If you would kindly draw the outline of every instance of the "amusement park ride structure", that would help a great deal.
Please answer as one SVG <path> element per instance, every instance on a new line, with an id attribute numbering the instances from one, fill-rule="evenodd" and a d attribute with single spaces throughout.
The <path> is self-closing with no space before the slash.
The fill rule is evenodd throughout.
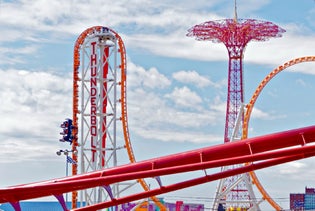
<path id="1" fill-rule="evenodd" d="M 81 173 L 91 172 L 117 166 L 119 151 L 126 149 L 130 163 L 134 163 L 135 159 L 130 140 L 128 127 L 127 114 L 126 89 L 126 55 L 124 43 L 119 35 L 114 31 L 106 27 L 96 26 L 85 30 L 79 37 L 76 42 L 74 51 L 73 100 L 73 122 L 74 128 L 78 128 L 80 132 L 79 134 L 74 130 L 74 137 L 79 137 L 72 142 L 73 150 L 77 150 L 78 145 L 81 153 L 79 163 Z M 143 179 L 139 179 L 134 183 L 117 183 L 110 186 L 85 190 L 81 192 L 81 200 L 89 204 L 94 204 L 105 200 L 109 197 L 119 197 L 122 192 L 137 183 L 141 185 L 146 192 L 150 189 Z M 123 138 L 117 135 L 118 127 L 118 122 L 122 123 Z M 77 193 L 73 191 L 72 200 L 73 208 L 76 208 Z M 152 196 L 152 200 L 163 210 L 164 206 L 159 201 L 156 197 Z M 75 165 L 72 172 L 75 176 L 77 172 Z M 73 155 L 73 160 L 77 161 L 78 157 Z"/>
<path id="2" fill-rule="evenodd" d="M 48 196 L 56 196 L 64 211 L 68 210 L 63 195 L 72 191 L 72 211 L 94 211 L 150 197 L 161 210 L 166 210 L 164 206 L 155 196 L 162 194 L 221 179 L 213 209 L 217 211 L 219 205 L 238 207 L 245 209 L 259 210 L 259 202 L 252 200 L 250 181 L 254 183 L 267 201 L 277 210 L 282 210 L 268 195 L 254 174 L 255 170 L 310 157 L 315 155 L 315 126 L 306 127 L 247 139 L 247 129 L 251 112 L 257 98 L 265 85 L 278 73 L 290 66 L 298 63 L 315 61 L 315 56 L 303 57 L 288 62 L 280 66 L 273 71 L 261 82 L 249 103 L 244 108 L 244 113 L 237 114 L 244 102 L 243 96 L 242 59 L 244 47 L 251 40 L 263 41 L 270 37 L 278 37 L 284 31 L 273 23 L 254 20 L 240 20 L 236 18 L 215 22 L 209 22 L 193 27 L 187 34 L 201 40 L 212 40 L 218 42 L 222 42 L 227 46 L 229 54 L 229 85 L 225 136 L 224 143 L 218 145 L 143 161 L 136 162 L 130 140 L 128 126 L 126 94 L 126 53 L 124 44 L 119 34 L 109 28 L 101 26 L 95 26 L 87 29 L 79 36 L 75 44 L 74 51 L 73 89 L 72 150 L 80 153 L 72 153 L 72 159 L 79 165 L 73 165 L 72 176 L 40 182 L 9 187 L 0 189 L 0 203 L 10 202 L 16 211 L 21 211 L 20 201 L 30 199 Z M 161 177 L 168 175 L 184 173 L 193 171 L 203 172 L 203 176 L 166 185 L 162 183 Z M 118 156 L 126 150 L 130 163 L 123 165 L 118 165 Z M 124 193 L 128 189 L 139 184 L 143 187 L 143 192 Z M 145 181 L 148 178 L 155 178 L 157 182 L 157 187 L 150 188 Z M 220 172 L 208 174 L 207 170 L 223 166 L 232 166 L 228 168 L 221 168 Z M 78 201 L 83 203 L 77 208 Z"/>
<path id="3" fill-rule="evenodd" d="M 258 41 L 265 41 L 271 37 L 280 37 L 285 30 L 270 22 L 262 21 L 251 19 L 237 19 L 236 10 L 235 8 L 235 18 L 216 21 L 209 21 L 192 27 L 187 35 L 194 37 L 198 40 L 205 41 L 222 42 L 226 47 L 229 55 L 228 76 L 228 85 L 225 128 L 224 143 L 241 139 L 244 116 L 244 107 L 243 72 L 243 54 L 246 46 L 251 40 Z M 218 210 L 219 203 L 228 209 L 238 209 L 236 208 L 247 210 L 251 208 L 259 211 L 259 204 L 256 200 L 252 186 L 252 182 L 248 173 L 246 173 L 220 180 L 213 207 L 213 210 Z M 236 166 L 224 166 L 222 171 L 232 168 L 236 168 Z"/>
<path id="4" fill-rule="evenodd" d="M 167 185 L 162 185 L 157 188 L 142 192 L 120 197 L 114 197 L 107 200 L 83 207 L 71 209 L 77 211 L 93 211 L 115 206 L 125 203 L 193 186 L 198 185 L 228 177 L 284 163 L 315 156 L 315 126 L 308 127 L 251 138 L 240 141 L 226 143 L 214 146 L 153 159 L 116 167 L 58 179 L 16 186 L 0 189 L 0 203 L 10 202 L 16 211 L 21 210 L 19 201 L 47 196 L 55 196 L 59 201 L 65 211 L 67 210 L 63 196 L 63 193 L 99 187 L 105 188 L 109 185 L 134 179 L 156 177 L 193 171 L 204 171 L 205 175 L 200 177 Z M 249 163 L 247 165 L 212 174 L 207 174 L 206 170 L 226 165 L 242 164 L 240 163 Z"/>

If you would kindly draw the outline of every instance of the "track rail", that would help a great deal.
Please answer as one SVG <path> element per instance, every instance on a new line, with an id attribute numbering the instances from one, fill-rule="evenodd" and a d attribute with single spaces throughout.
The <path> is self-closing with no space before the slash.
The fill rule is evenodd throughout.
<path id="1" fill-rule="evenodd" d="M 125 146 L 128 154 L 129 160 L 132 163 L 136 162 L 135 156 L 133 151 L 129 133 L 128 124 L 127 109 L 126 86 L 127 81 L 126 68 L 127 64 L 126 57 L 126 52 L 124 44 L 119 34 L 114 31 L 110 29 L 109 30 L 113 33 L 117 39 L 118 47 L 119 45 L 120 61 L 121 79 L 120 83 L 121 87 L 121 96 L 120 100 L 121 104 L 121 115 L 122 127 L 124 136 Z M 75 43 L 74 52 L 73 88 L 73 125 L 78 129 L 78 117 L 79 113 L 78 102 L 79 98 L 78 93 L 79 93 L 78 86 L 79 77 L 80 59 L 80 49 L 88 35 L 93 33 L 94 31 L 98 31 L 102 30 L 103 26 L 95 26 L 87 29 L 80 35 Z M 162 211 L 166 210 L 165 206 L 154 196 L 150 197 Z M 137 180 L 145 191 L 149 191 L 149 187 L 143 179 L 140 178 Z M 75 208 L 77 200 L 77 193 L 73 192 L 72 196 L 72 200 L 73 208 Z M 77 138 L 73 142 L 73 150 L 76 150 L 78 143 Z M 73 164 L 73 175 L 77 175 L 77 166 Z M 77 163 L 77 155 L 73 153 L 73 158 Z M 74 137 L 77 137 L 78 130 L 74 130 Z"/>
<path id="2" fill-rule="evenodd" d="M 126 58 L 126 51 L 122 41 L 118 42 L 121 55 L 121 107 L 121 118 L 122 122 L 125 145 L 128 153 L 129 159 L 131 163 L 135 163 L 136 161 L 134 153 L 132 147 L 129 132 L 128 122 L 127 107 L 127 95 L 126 97 L 127 90 L 127 86 L 126 63 L 127 65 Z M 150 197 L 154 202 L 161 210 L 161 211 L 165 211 L 166 207 L 154 196 Z M 149 187 L 146 182 L 142 179 L 137 180 L 145 191 L 149 191 Z M 117 33 L 117 37 L 120 41 L 121 39 L 120 37 Z"/>
<path id="3" fill-rule="evenodd" d="M 271 79 L 284 70 L 289 67 L 300 63 L 309 62 L 314 62 L 315 60 L 315 56 L 308 56 L 304 57 L 301 57 L 293 59 L 279 66 L 273 70 L 264 78 L 256 89 L 251 99 L 247 105 L 246 108 L 246 112 L 244 116 L 243 128 L 241 129 L 243 130 L 242 135 L 243 133 L 242 139 L 246 139 L 248 136 L 248 126 L 250 118 L 251 113 L 258 98 L 264 87 L 269 83 Z M 281 206 L 276 203 L 267 192 L 262 185 L 254 171 L 249 172 L 249 173 L 253 181 L 253 182 L 264 198 L 268 203 L 278 211 L 282 210 Z"/>
<path id="4" fill-rule="evenodd" d="M 71 209 L 75 211 L 91 211 L 105 208 L 128 202 L 145 198 L 189 187 L 205 183 L 227 177 L 292 161 L 307 158 L 315 155 L 315 126 L 311 126 L 302 128 L 251 138 L 242 141 L 226 143 L 196 150 L 189 151 L 125 165 L 88 173 L 57 179 L 47 181 L 16 186 L 0 189 L 0 203 L 10 202 L 15 204 L 22 200 L 55 195 L 57 198 L 64 193 L 86 189 L 101 186 L 105 187 L 113 183 L 125 181 L 132 179 L 138 179 L 168 175 L 201 170 L 205 171 L 205 176 L 183 181 L 142 192 L 119 198 L 113 198 L 110 200 L 80 208 Z M 221 172 L 211 174 L 207 174 L 206 169 L 215 168 L 226 165 L 242 164 L 241 163 L 251 162 L 249 164 L 235 169 L 231 169 Z"/>

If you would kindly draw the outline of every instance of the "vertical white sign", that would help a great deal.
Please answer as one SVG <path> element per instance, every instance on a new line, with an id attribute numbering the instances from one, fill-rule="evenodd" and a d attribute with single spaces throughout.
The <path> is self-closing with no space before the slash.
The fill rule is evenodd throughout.
<path id="1" fill-rule="evenodd" d="M 90 50 L 91 54 L 90 55 L 90 71 L 91 75 L 90 80 L 90 100 L 91 104 L 90 123 L 91 145 L 92 157 L 92 162 L 95 162 L 96 155 L 97 139 L 97 111 L 98 93 L 97 82 L 98 70 L 97 66 L 98 66 L 97 41 L 92 41 L 91 43 Z"/>

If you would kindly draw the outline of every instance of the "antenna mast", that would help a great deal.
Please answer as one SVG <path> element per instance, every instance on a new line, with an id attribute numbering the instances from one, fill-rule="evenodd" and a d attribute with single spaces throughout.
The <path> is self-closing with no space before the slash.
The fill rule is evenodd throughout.
<path id="1" fill-rule="evenodd" d="M 238 18 L 237 15 L 237 2 L 238 1 L 234 0 L 234 19 L 236 23 Z"/>

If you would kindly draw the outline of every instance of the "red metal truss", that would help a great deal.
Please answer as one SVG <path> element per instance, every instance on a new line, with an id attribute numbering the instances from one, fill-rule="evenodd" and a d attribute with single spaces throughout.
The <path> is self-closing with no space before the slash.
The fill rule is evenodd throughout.
<path id="1" fill-rule="evenodd" d="M 195 37 L 196 40 L 205 41 L 211 41 L 217 43 L 222 42 L 226 47 L 229 55 L 228 74 L 228 88 L 227 95 L 226 116 L 224 136 L 224 143 L 228 143 L 234 139 L 241 139 L 242 135 L 241 129 L 243 124 L 243 113 L 238 122 L 237 121 L 240 109 L 244 103 L 243 76 L 243 53 L 248 42 L 252 40 L 259 41 L 265 41 L 271 37 L 280 37 L 285 30 L 270 22 L 251 19 L 239 19 L 235 18 L 215 21 L 209 21 L 195 26 L 189 29 L 187 36 Z M 234 186 L 233 183 L 238 180 L 237 176 L 225 179 L 224 180 L 224 187 L 218 193 L 227 187 L 233 186 L 235 187 L 225 197 L 230 201 L 234 201 L 235 203 L 228 206 L 234 206 L 237 202 L 235 201 L 245 201 L 251 198 L 255 198 L 255 196 L 249 193 L 247 181 L 243 181 Z M 244 203 L 240 206 L 238 202 L 238 206 L 247 207 L 252 205 Z"/>
<path id="2" fill-rule="evenodd" d="M 188 36 L 194 36 L 196 40 L 209 40 L 218 43 L 222 42 L 227 46 L 243 46 L 247 44 L 250 40 L 259 41 L 265 41 L 272 37 L 281 37 L 281 35 L 285 30 L 276 25 L 271 22 L 252 19 L 238 19 L 237 21 L 234 19 L 222 19 L 224 20 L 209 21 L 196 25 L 188 30 Z"/>
<path id="3" fill-rule="evenodd" d="M 295 160 L 306 158 L 311 156 L 315 156 L 315 126 L 308 127 L 281 132 L 247 139 L 242 141 L 232 142 L 171 155 L 116 167 L 89 173 L 41 182 L 21 185 L 0 189 L 0 203 L 10 202 L 17 203 L 22 200 L 54 195 L 59 196 L 64 193 L 101 186 L 107 187 L 111 184 L 130 180 L 151 177 L 157 177 L 166 175 L 214 168 L 226 165 L 231 165 L 250 162 L 248 165 L 225 171 L 212 174 L 205 174 L 205 176 L 184 181 L 143 192 L 117 198 L 73 210 L 95 210 L 112 206 L 152 196 L 193 186 L 235 175 Z"/>
<path id="4" fill-rule="evenodd" d="M 224 142 L 229 142 L 236 123 L 237 115 L 240 108 L 244 101 L 243 84 L 243 70 L 242 65 L 243 52 L 247 43 L 252 40 L 257 41 L 265 41 L 272 37 L 281 37 L 285 30 L 276 25 L 271 22 L 251 19 L 223 19 L 225 20 L 210 21 L 199 24 L 189 29 L 187 36 L 195 37 L 196 40 L 205 41 L 211 41 L 217 43 L 223 42 L 226 47 L 229 55 L 228 84 L 226 115 L 225 129 Z"/>

